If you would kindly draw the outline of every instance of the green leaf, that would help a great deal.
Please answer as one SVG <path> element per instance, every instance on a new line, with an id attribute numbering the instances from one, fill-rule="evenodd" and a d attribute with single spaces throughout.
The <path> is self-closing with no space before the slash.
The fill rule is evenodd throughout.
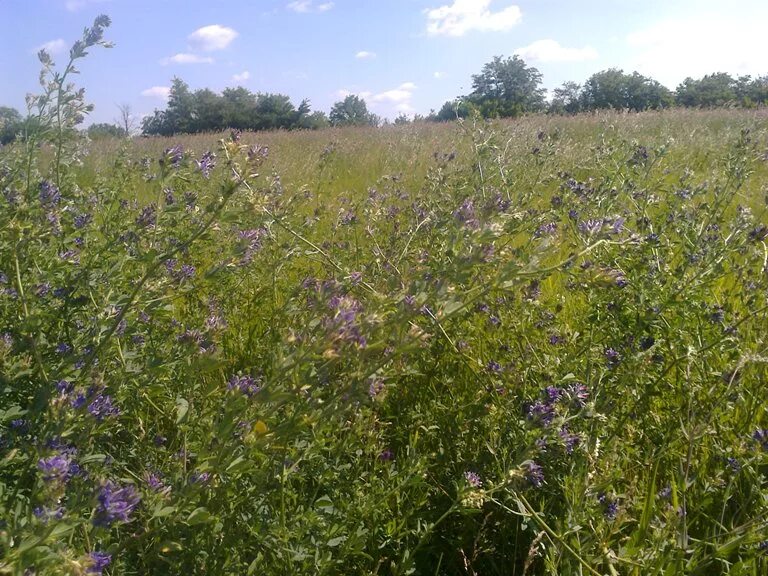
<path id="1" fill-rule="evenodd" d="M 153 518 L 159 518 L 166 517 L 176 512 L 176 508 L 169 506 L 167 507 L 163 507 L 156 510 L 153 515 Z"/>
<path id="2" fill-rule="evenodd" d="M 177 411 L 176 424 L 179 424 L 185 421 L 188 414 L 189 408 L 189 403 L 186 399 L 179 397 L 176 401 L 176 409 Z"/>
<path id="3" fill-rule="evenodd" d="M 210 513 L 207 509 L 203 507 L 199 507 L 190 514 L 187 519 L 187 523 L 190 525 L 196 525 L 208 522 L 212 517 Z"/>

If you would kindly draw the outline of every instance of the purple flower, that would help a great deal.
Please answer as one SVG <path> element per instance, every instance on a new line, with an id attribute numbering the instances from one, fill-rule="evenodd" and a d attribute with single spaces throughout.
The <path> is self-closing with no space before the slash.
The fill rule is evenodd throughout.
<path id="1" fill-rule="evenodd" d="M 483 484 L 482 480 L 479 475 L 475 472 L 471 471 L 467 471 L 464 473 L 464 477 L 469 485 L 474 488 L 481 488 Z"/>
<path id="2" fill-rule="evenodd" d="M 113 403 L 111 396 L 99 393 L 89 405 L 88 407 L 88 411 L 96 420 L 101 421 L 108 417 L 120 415 L 120 410 Z"/>
<path id="3" fill-rule="evenodd" d="M 670 499 L 672 494 L 672 490 L 671 486 L 667 486 L 663 488 L 656 494 L 659 499 L 666 500 Z"/>
<path id="4" fill-rule="evenodd" d="M 502 369 L 501 365 L 497 362 L 493 360 L 490 360 L 486 366 L 486 369 L 490 372 L 496 373 L 500 373 Z"/>
<path id="5" fill-rule="evenodd" d="M 166 486 L 159 475 L 154 473 L 145 473 L 145 480 L 148 487 L 153 491 L 157 493 L 166 493 L 170 491 L 170 487 Z"/>
<path id="6" fill-rule="evenodd" d="M 605 350 L 604 354 L 607 362 L 608 362 L 609 366 L 616 366 L 620 361 L 620 354 L 613 348 L 610 347 Z"/>
<path id="7" fill-rule="evenodd" d="M 39 189 L 39 198 L 42 204 L 49 206 L 55 206 L 61 201 L 61 194 L 58 188 L 52 183 L 44 179 L 40 184 Z"/>
<path id="8" fill-rule="evenodd" d="M 172 147 L 165 150 L 163 156 L 160 161 L 161 165 L 168 165 L 174 168 L 178 168 L 182 162 L 184 153 L 183 148 L 180 144 Z"/>
<path id="9" fill-rule="evenodd" d="M 760 443 L 761 447 L 764 451 L 768 451 L 768 429 L 758 429 L 753 433 L 752 438 L 759 443 Z"/>
<path id="10" fill-rule="evenodd" d="M 533 461 L 529 461 L 524 464 L 526 469 L 525 474 L 526 479 L 530 484 L 536 488 L 543 486 L 544 478 L 543 469 L 540 465 Z"/>
<path id="11" fill-rule="evenodd" d="M 528 407 L 527 414 L 528 418 L 537 424 L 546 427 L 551 423 L 554 417 L 554 406 L 548 403 L 538 401 Z"/>
<path id="12" fill-rule="evenodd" d="M 37 466 L 43 476 L 44 481 L 49 482 L 66 483 L 73 473 L 72 468 L 73 463 L 71 457 L 66 454 L 57 454 L 47 458 L 42 458 L 38 460 Z"/>
<path id="13" fill-rule="evenodd" d="M 45 524 L 52 520 L 60 520 L 64 516 L 66 509 L 62 506 L 58 506 L 54 508 L 44 507 L 36 507 L 33 511 L 34 516 Z"/>
<path id="14" fill-rule="evenodd" d="M 580 441 L 580 437 L 576 434 L 569 432 L 567 428 L 563 427 L 559 432 L 559 436 L 563 443 L 567 454 L 572 454 L 575 448 L 579 445 Z"/>
<path id="15" fill-rule="evenodd" d="M 139 215 L 135 220 L 137 226 L 143 228 L 149 227 L 155 225 L 156 221 L 156 207 L 154 203 L 151 203 L 143 208 Z"/>
<path id="16" fill-rule="evenodd" d="M 608 520 L 614 520 L 618 513 L 618 502 L 613 498 L 604 493 L 598 494 L 598 502 L 602 505 L 603 509 L 603 513 Z"/>
<path id="17" fill-rule="evenodd" d="M 546 236 L 550 236 L 554 235 L 557 231 L 557 222 L 551 222 L 540 225 L 536 232 L 535 232 L 534 236 L 538 238 Z"/>
<path id="18" fill-rule="evenodd" d="M 95 526 L 108 527 L 116 521 L 129 522 L 131 515 L 139 505 L 141 498 L 134 485 L 130 484 L 122 487 L 108 481 L 101 486 L 98 496 L 98 505 L 95 516 L 92 521 Z"/>
<path id="19" fill-rule="evenodd" d="M 56 389 L 61 395 L 65 395 L 73 391 L 74 386 L 66 380 L 61 380 L 56 383 Z"/>
<path id="20" fill-rule="evenodd" d="M 192 484 L 206 484 L 210 479 L 210 474 L 207 472 L 195 472 L 190 476 L 189 483 Z"/>
<path id="21" fill-rule="evenodd" d="M 210 173 L 212 169 L 216 166 L 216 155 L 212 152 L 208 151 L 201 157 L 200 161 L 195 161 L 202 174 L 205 179 L 209 178 Z"/>
<path id="22" fill-rule="evenodd" d="M 112 557 L 110 553 L 94 551 L 89 554 L 91 564 L 86 571 L 87 574 L 102 574 L 103 570 L 111 564 Z"/>
<path id="23" fill-rule="evenodd" d="M 72 346 L 66 343 L 61 343 L 57 345 L 56 349 L 56 353 L 60 355 L 66 355 L 72 352 L 73 349 Z"/>
<path id="24" fill-rule="evenodd" d="M 90 223 L 92 219 L 92 215 L 85 213 L 87 214 L 76 215 L 73 221 L 75 228 L 80 229 L 84 227 Z"/>
<path id="25" fill-rule="evenodd" d="M 233 375 L 230 379 L 228 385 L 228 390 L 235 390 L 243 394 L 248 397 L 251 397 L 257 394 L 261 389 L 261 380 L 248 376 L 241 376 Z"/>
<path id="26" fill-rule="evenodd" d="M 388 462 L 394 460 L 394 454 L 391 450 L 387 449 L 385 449 L 379 454 L 378 458 L 383 462 Z"/>
<path id="27" fill-rule="evenodd" d="M 584 221 L 579 222 L 578 229 L 583 233 L 590 236 L 595 234 L 601 231 L 603 226 L 603 220 L 588 219 Z"/>
<path id="28" fill-rule="evenodd" d="M 368 393 L 370 398 L 374 398 L 381 393 L 384 389 L 384 383 L 382 379 L 376 378 L 372 378 L 370 382 L 369 387 Z"/>
<path id="29" fill-rule="evenodd" d="M 467 198 L 463 202 L 453 213 L 455 219 L 469 228 L 476 228 L 480 225 L 476 217 L 474 204 L 471 198 Z"/>

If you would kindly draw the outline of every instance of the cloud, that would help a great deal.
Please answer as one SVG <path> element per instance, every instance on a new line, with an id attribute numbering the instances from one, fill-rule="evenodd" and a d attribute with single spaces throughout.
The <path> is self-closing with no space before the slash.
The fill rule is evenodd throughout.
<path id="1" fill-rule="evenodd" d="M 550 39 L 545 39 L 536 41 L 529 45 L 515 50 L 514 54 L 518 55 L 524 59 L 542 62 L 576 62 L 588 60 L 593 60 L 598 58 L 598 54 L 596 50 L 589 46 L 582 48 L 569 48 L 561 46 L 557 41 Z"/>
<path id="2" fill-rule="evenodd" d="M 162 86 L 154 86 L 144 90 L 140 93 L 143 96 L 163 99 L 167 100 L 169 96 L 170 92 L 170 87 Z"/>
<path id="3" fill-rule="evenodd" d="M 765 43 L 763 26 L 764 18 L 755 17 L 748 21 L 736 22 L 736 18 L 726 14 L 701 14 L 684 19 L 666 19 L 646 28 L 635 31 L 627 37 L 627 43 L 634 53 L 629 60 L 630 69 L 652 77 L 673 89 L 688 76 L 695 78 L 717 72 L 726 72 L 736 75 L 748 74 L 755 75 L 765 74 Z"/>
<path id="4" fill-rule="evenodd" d="M 369 91 L 362 91 L 354 92 L 344 88 L 343 88 L 336 91 L 334 95 L 338 98 L 342 100 L 351 95 L 355 95 L 364 100 L 370 99 L 373 93 Z"/>
<path id="5" fill-rule="evenodd" d="M 360 51 L 356 53 L 355 57 L 358 59 L 372 59 L 376 57 L 376 53 L 367 51 Z"/>
<path id="6" fill-rule="evenodd" d="M 318 4 L 315 4 L 315 0 L 297 0 L 289 3 L 286 7 L 290 10 L 299 13 L 326 12 L 334 7 L 334 2 L 326 2 Z"/>
<path id="7" fill-rule="evenodd" d="M 35 49 L 35 52 L 39 52 L 40 50 L 44 50 L 50 55 L 54 55 L 59 53 L 65 50 L 66 46 L 66 42 L 62 39 L 57 39 L 46 42 Z"/>
<path id="8" fill-rule="evenodd" d="M 65 3 L 65 7 L 67 11 L 71 12 L 75 12 L 80 10 L 86 7 L 91 4 L 95 4 L 104 2 L 109 0 L 67 0 Z"/>
<path id="9" fill-rule="evenodd" d="M 250 72 L 246 70 L 241 73 L 232 75 L 232 79 L 236 82 L 243 82 L 249 79 L 250 77 Z"/>
<path id="10" fill-rule="evenodd" d="M 377 102 L 390 101 L 388 102 L 401 103 L 410 100 L 416 87 L 414 83 L 410 82 L 406 82 L 396 88 L 373 95 L 373 101 Z"/>
<path id="11" fill-rule="evenodd" d="M 425 10 L 427 18 L 427 34 L 431 36 L 445 36 L 460 37 L 471 31 L 507 31 L 519 23 L 523 14 L 517 5 L 511 5 L 494 12 L 489 8 L 493 0 L 454 0 L 453 4 Z"/>
<path id="12" fill-rule="evenodd" d="M 171 57 L 164 58 L 159 62 L 163 65 L 174 64 L 210 64 L 214 63 L 214 59 L 210 57 L 205 57 L 189 53 L 178 53 Z"/>
<path id="13" fill-rule="evenodd" d="M 194 49 L 208 52 L 213 51 L 222 50 L 228 47 L 231 42 L 239 35 L 234 29 L 216 24 L 200 28 L 188 36 L 189 43 Z"/>
<path id="14" fill-rule="evenodd" d="M 436 71 L 433 73 L 433 77 L 436 79 L 442 79 L 446 77 L 446 73 L 440 71 Z"/>

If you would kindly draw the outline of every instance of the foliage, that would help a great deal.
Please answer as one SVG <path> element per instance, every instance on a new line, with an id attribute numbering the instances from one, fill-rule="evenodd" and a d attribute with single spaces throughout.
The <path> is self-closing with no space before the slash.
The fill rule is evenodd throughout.
<path id="1" fill-rule="evenodd" d="M 726 73 L 709 74 L 697 80 L 686 78 L 678 87 L 676 93 L 677 104 L 688 107 L 713 107 L 729 105 L 738 105 L 749 107 L 768 104 L 768 76 L 753 79 L 749 76 L 743 76 L 736 79 Z"/>
<path id="2" fill-rule="evenodd" d="M 479 74 L 472 76 L 473 90 L 469 98 L 479 109 L 483 116 L 487 118 L 519 116 L 523 113 L 541 111 L 544 107 L 545 90 L 541 86 L 542 75 L 536 68 L 527 66 L 519 56 L 515 55 L 510 58 L 496 57 L 490 62 L 485 64 Z"/>
<path id="3" fill-rule="evenodd" d="M 664 108 L 673 105 L 674 97 L 671 91 L 653 79 L 643 76 L 637 72 L 626 74 L 620 69 L 609 69 L 592 75 L 585 83 L 581 92 L 581 108 L 585 110 L 610 109 L 639 111 Z"/>
<path id="4" fill-rule="evenodd" d="M 67 84 L 76 60 L 101 39 L 109 20 L 100 16 L 75 47 L 63 73 L 43 54 L 43 94 L 31 99 L 38 129 L 0 159 L 0 574 L 87 574 L 765 574 L 768 561 L 768 427 L 766 335 L 768 297 L 766 204 L 768 123 L 762 113 L 676 111 L 569 118 L 535 117 L 489 123 L 475 117 L 456 126 L 416 123 L 389 128 L 290 133 L 230 134 L 127 140 L 85 149 L 77 127 L 88 109 L 83 92 Z"/>
<path id="5" fill-rule="evenodd" d="M 13 108 L 4 106 L 0 106 L 0 145 L 5 145 L 15 140 L 17 134 L 22 128 L 22 116 L 18 111 Z"/>
<path id="6" fill-rule="evenodd" d="M 353 94 L 345 97 L 344 100 L 336 102 L 333 106 L 329 116 L 329 120 L 332 126 L 377 126 L 380 122 L 379 117 L 369 111 L 364 100 L 358 96 Z"/>
<path id="7" fill-rule="evenodd" d="M 220 95 L 208 89 L 202 89 L 192 92 L 186 83 L 178 78 L 174 78 L 171 86 L 167 108 L 161 111 L 157 110 L 143 121 L 142 128 L 144 135 L 171 135 L 175 134 L 219 131 L 229 128 L 244 130 L 267 130 L 304 128 L 315 129 L 323 126 L 322 116 L 316 114 L 310 118 L 310 108 L 309 101 L 305 100 L 296 108 L 288 96 L 280 94 L 262 93 L 255 94 L 242 87 L 225 89 Z"/>
<path id="8" fill-rule="evenodd" d="M 122 127 L 108 123 L 96 123 L 88 127 L 87 132 L 88 136 L 93 139 L 107 137 L 125 138 L 129 133 Z"/>

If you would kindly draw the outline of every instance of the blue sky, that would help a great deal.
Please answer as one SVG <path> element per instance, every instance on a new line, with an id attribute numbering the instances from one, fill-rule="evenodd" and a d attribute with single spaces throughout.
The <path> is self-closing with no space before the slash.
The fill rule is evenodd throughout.
<path id="1" fill-rule="evenodd" d="M 471 76 L 495 55 L 518 54 L 543 73 L 545 87 L 552 89 L 566 80 L 584 81 L 591 73 L 614 66 L 647 74 L 673 89 L 688 75 L 696 77 L 716 71 L 757 75 L 768 74 L 768 35 L 763 27 L 768 20 L 768 3 L 764 0 L 643 0 L 206 0 L 0 0 L 0 103 L 24 111 L 24 94 L 37 91 L 37 48 L 47 45 L 56 61 L 63 64 L 70 45 L 100 12 L 109 15 L 114 23 L 105 36 L 116 44 L 111 50 L 96 50 L 83 62 L 78 83 L 86 88 L 86 98 L 96 106 L 88 122 L 110 122 L 118 116 L 117 104 L 128 103 L 137 118 L 163 106 L 170 80 L 177 75 L 194 89 L 208 87 L 216 91 L 239 84 L 255 92 L 278 92 L 290 95 L 296 103 L 308 97 L 314 109 L 328 112 L 332 104 L 350 92 L 364 96 L 372 111 L 393 119 L 399 112 L 423 114 L 456 96 L 471 91 Z"/>

